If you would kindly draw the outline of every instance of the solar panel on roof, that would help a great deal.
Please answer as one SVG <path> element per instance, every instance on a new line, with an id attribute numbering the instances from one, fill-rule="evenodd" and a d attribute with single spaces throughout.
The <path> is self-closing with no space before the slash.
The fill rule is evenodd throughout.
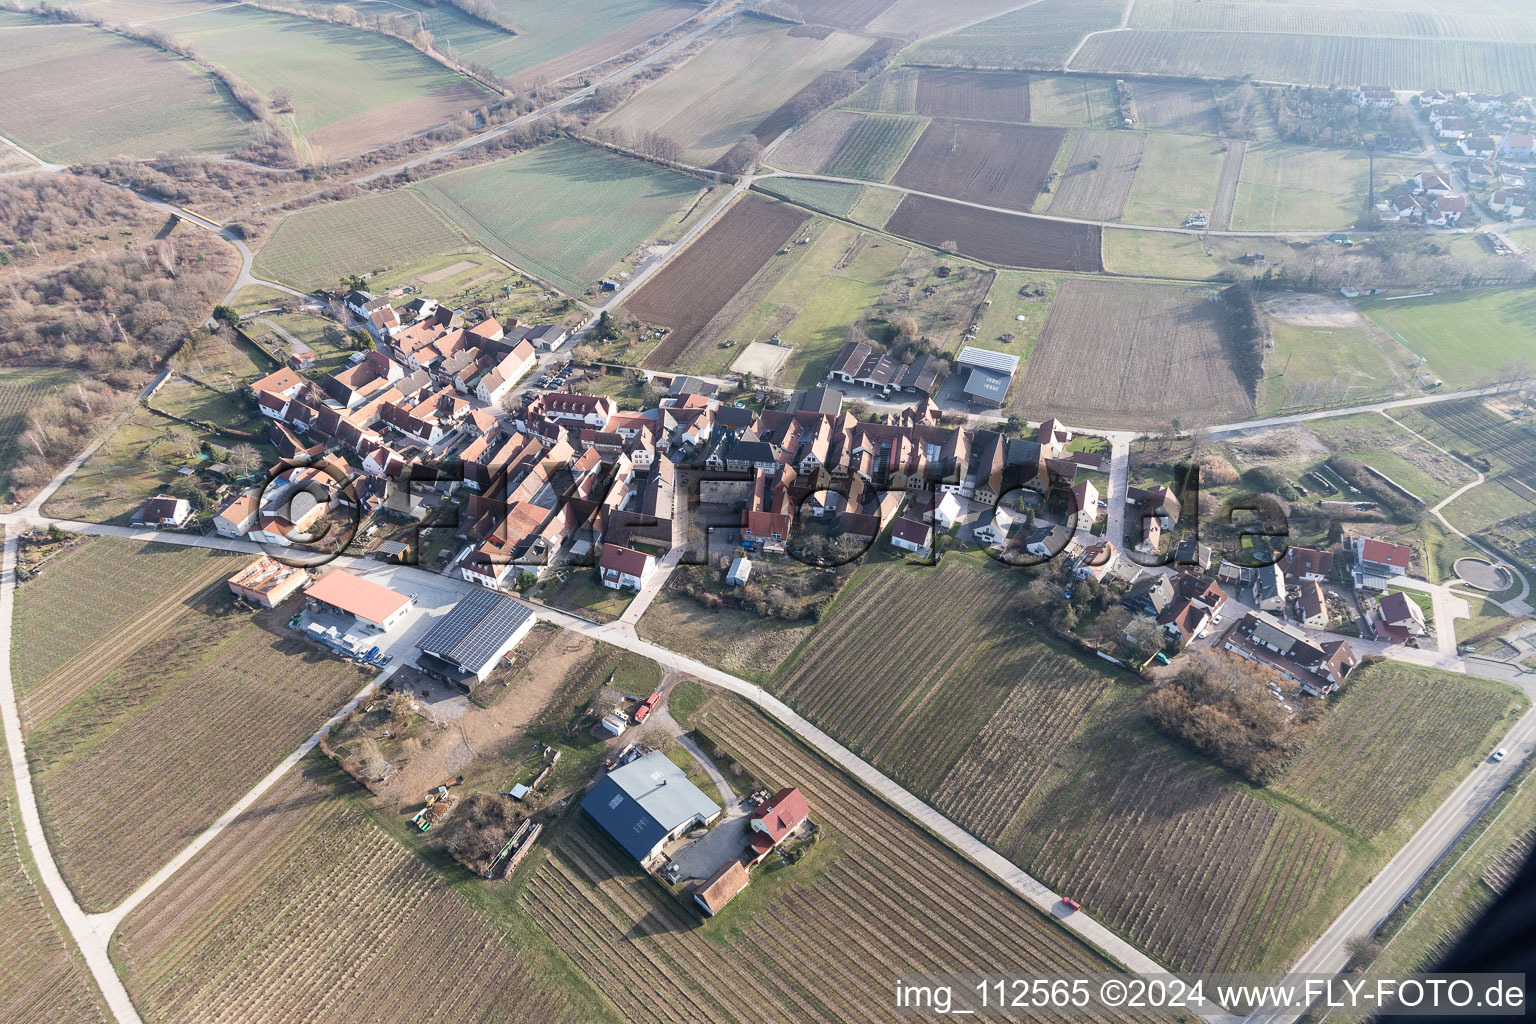
<path id="1" fill-rule="evenodd" d="M 481 666 L 493 659 L 512 636 L 532 617 L 532 613 L 511 598 L 486 591 L 473 593 L 461 600 L 447 616 L 433 627 L 418 645 L 421 650 L 466 666 Z"/>

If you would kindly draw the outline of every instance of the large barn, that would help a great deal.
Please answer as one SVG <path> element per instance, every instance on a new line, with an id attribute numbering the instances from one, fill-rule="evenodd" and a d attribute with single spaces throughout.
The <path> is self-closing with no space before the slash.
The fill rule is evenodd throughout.
<path id="1" fill-rule="evenodd" d="M 418 667 L 459 685 L 472 688 L 474 683 L 484 681 L 503 657 L 516 647 L 537 621 L 532 612 L 511 597 L 489 591 L 477 591 L 463 598 L 416 644 L 419 650 Z"/>
<path id="2" fill-rule="evenodd" d="M 971 402 L 996 407 L 1003 405 L 1019 363 L 1019 357 L 968 346 L 961 350 L 956 359 L 956 370 L 964 374 L 962 385 L 965 396 Z"/>
<path id="3" fill-rule="evenodd" d="M 722 813 L 722 808 L 695 786 L 680 768 L 661 752 L 654 751 L 612 771 L 597 782 L 582 802 L 582 808 L 636 860 L 644 864 L 657 854 L 666 843 L 697 827 L 708 825 Z"/>

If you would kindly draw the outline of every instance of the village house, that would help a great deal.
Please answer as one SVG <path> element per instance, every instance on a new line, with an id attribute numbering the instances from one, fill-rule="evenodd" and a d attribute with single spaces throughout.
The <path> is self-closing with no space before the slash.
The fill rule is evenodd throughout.
<path id="1" fill-rule="evenodd" d="M 286 565 L 264 555 L 251 562 L 227 581 L 231 594 L 249 604 L 269 608 L 276 607 L 311 580 L 311 576 L 305 569 Z"/>
<path id="2" fill-rule="evenodd" d="M 942 530 L 947 531 L 951 530 L 964 513 L 964 509 L 960 501 L 954 493 L 946 492 L 939 497 L 932 507 L 930 514 L 934 523 Z"/>
<path id="3" fill-rule="evenodd" d="M 927 558 L 931 555 L 933 530 L 929 524 L 903 516 L 897 518 L 892 522 L 890 530 L 890 542 L 893 548 L 914 554 L 921 558 Z"/>
<path id="4" fill-rule="evenodd" d="M 972 525 L 972 536 L 978 543 L 992 547 L 1000 547 L 1005 544 L 1018 516 L 999 506 L 992 506 L 982 513 Z"/>
<path id="5" fill-rule="evenodd" d="M 799 830 L 809 817 L 807 801 L 799 789 L 787 787 L 779 790 L 753 810 L 748 820 L 749 839 L 748 844 L 754 865 L 760 863 L 780 844 Z"/>
<path id="6" fill-rule="evenodd" d="M 1460 196 L 1443 196 L 1434 200 L 1424 215 L 1424 223 L 1433 226 L 1456 226 L 1467 209 L 1467 200 Z"/>
<path id="7" fill-rule="evenodd" d="M 1283 572 L 1278 563 L 1271 565 L 1256 567 L 1252 583 L 1252 600 L 1255 606 L 1264 611 L 1277 613 L 1285 611 L 1286 586 Z"/>
<path id="8" fill-rule="evenodd" d="M 1229 629 L 1222 642 L 1224 648 L 1248 659 L 1267 665 L 1299 685 L 1304 692 L 1317 697 L 1324 697 L 1336 691 L 1360 661 L 1345 639 L 1317 643 L 1300 630 L 1281 622 L 1264 612 L 1254 612 L 1245 615 Z"/>
<path id="9" fill-rule="evenodd" d="M 1523 190 L 1510 188 L 1512 189 L 1498 189 L 1492 194 L 1489 205 L 1494 212 L 1506 215 L 1513 219 L 1523 217 L 1529 202 L 1529 194 Z"/>
<path id="10" fill-rule="evenodd" d="M 1368 617 L 1368 623 L 1376 639 L 1393 643 L 1406 643 L 1411 639 L 1427 635 L 1428 631 L 1422 608 L 1405 593 L 1398 591 L 1383 594 Z"/>
<path id="11" fill-rule="evenodd" d="M 1518 159 L 1531 157 L 1536 149 L 1536 141 L 1532 135 L 1523 133 L 1512 133 L 1500 138 L 1498 150 L 1500 157 Z"/>
<path id="12" fill-rule="evenodd" d="M 1328 626 L 1329 622 L 1325 593 L 1320 583 L 1314 580 L 1305 580 L 1299 584 L 1299 606 L 1303 624 L 1313 628 L 1324 629 Z"/>
<path id="13" fill-rule="evenodd" d="M 1454 190 L 1448 176 L 1439 172 L 1420 172 L 1413 180 L 1415 184 L 1414 194 L 1427 194 L 1431 196 L 1444 196 L 1452 194 Z"/>
<path id="14" fill-rule="evenodd" d="M 1101 582 L 1116 569 L 1120 558 L 1119 550 L 1110 540 L 1104 540 L 1084 548 L 1077 558 L 1074 567 L 1074 573 L 1078 579 L 1092 578 Z"/>
<path id="15" fill-rule="evenodd" d="M 1350 549 L 1355 557 L 1354 578 L 1356 588 L 1382 591 L 1386 589 L 1391 579 L 1406 574 L 1411 565 L 1412 551 L 1405 545 L 1364 537 L 1356 537 L 1350 543 Z"/>
<path id="16" fill-rule="evenodd" d="M 193 514 L 190 504 L 186 499 L 164 495 L 160 495 L 147 499 L 131 520 L 132 525 L 153 527 L 157 529 L 178 528 L 186 524 Z"/>
<path id="17" fill-rule="evenodd" d="M 1390 87 L 1361 84 L 1354 92 L 1354 101 L 1357 106 L 1364 107 L 1369 106 L 1379 109 L 1389 109 L 1396 105 L 1396 95 Z"/>
<path id="18" fill-rule="evenodd" d="M 1500 146 L 1493 137 L 1485 135 L 1469 135 L 1460 139 L 1459 147 L 1464 155 L 1479 158 L 1488 158 L 1494 156 Z"/>
<path id="19" fill-rule="evenodd" d="M 213 521 L 216 532 L 222 536 L 234 538 L 243 536 L 257 524 L 259 509 L 259 495 L 254 489 L 240 492 L 225 502 Z"/>
<path id="20" fill-rule="evenodd" d="M 656 559 L 652 556 L 633 549 L 610 543 L 604 543 L 599 564 L 600 579 L 604 585 L 613 589 L 630 589 L 639 592 L 656 571 Z"/>
<path id="21" fill-rule="evenodd" d="M 1305 581 L 1323 581 L 1333 572 L 1334 554 L 1329 551 L 1297 546 L 1290 546 L 1278 564 L 1289 582 L 1295 584 Z"/>

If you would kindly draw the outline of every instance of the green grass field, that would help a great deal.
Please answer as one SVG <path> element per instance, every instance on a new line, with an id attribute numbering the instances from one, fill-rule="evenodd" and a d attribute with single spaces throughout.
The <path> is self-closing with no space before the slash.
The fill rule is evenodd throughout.
<path id="1" fill-rule="evenodd" d="M 785 386 L 804 388 L 818 383 L 826 371 L 827 362 L 846 339 L 847 326 L 879 300 L 886 282 L 909 252 L 905 245 L 870 236 L 844 224 L 823 220 L 812 229 L 813 241 L 809 246 L 795 247 L 792 265 L 765 296 L 729 333 L 741 345 L 753 340 L 766 341 L 777 333 L 794 350 L 779 372 L 778 381 Z M 844 268 L 838 266 L 856 243 L 861 247 Z"/>
<path id="2" fill-rule="evenodd" d="M 231 7 L 167 22 L 166 27 L 179 40 L 189 41 L 201 56 L 231 71 L 267 97 L 285 89 L 291 97 L 293 113 L 286 116 L 296 134 L 305 137 L 311 158 L 348 156 L 450 119 L 456 113 L 487 101 L 490 93 L 419 53 L 404 42 L 381 34 L 247 7 Z"/>
<path id="3" fill-rule="evenodd" d="M 257 275 L 305 291 L 324 286 L 333 286 L 343 277 L 388 269 L 411 260 L 462 247 L 463 237 L 419 195 L 410 190 L 399 190 L 340 203 L 326 204 L 295 212 L 279 224 L 256 256 L 254 268 Z"/>
<path id="4" fill-rule="evenodd" d="M 219 84 L 192 62 L 166 54 L 156 48 L 89 27 L 62 25 L 0 32 L 0 132 L 45 159 L 63 163 L 124 155 L 145 158 L 178 146 L 202 152 L 233 152 L 248 144 L 250 118 L 230 99 Z"/>
<path id="5" fill-rule="evenodd" d="M 791 35 L 789 26 L 756 19 L 740 19 L 727 34 L 713 41 L 681 67 L 648 85 L 599 122 L 600 127 L 617 130 L 655 131 L 682 144 L 686 161 L 701 165 L 714 163 L 769 115 L 824 71 L 841 67 L 869 47 L 869 40 L 837 31 L 822 39 Z"/>
<path id="6" fill-rule="evenodd" d="M 777 195 L 833 214 L 847 215 L 858 202 L 865 190 L 864 186 L 852 184 L 792 178 L 772 178 L 759 181 L 760 188 Z"/>
<path id="7" fill-rule="evenodd" d="M 857 125 L 822 172 L 828 176 L 856 178 L 886 183 L 896 171 L 927 123 L 926 119 L 872 115 Z"/>
<path id="8" fill-rule="evenodd" d="M 1232 220 L 1232 230 L 1338 229 L 1352 227 L 1365 215 L 1369 163 L 1365 152 L 1332 150 L 1280 143 L 1249 143 L 1244 156 Z M 1400 161 L 1376 159 L 1378 189 Z"/>
<path id="9" fill-rule="evenodd" d="M 849 217 L 862 224 L 881 229 L 905 197 L 905 194 L 891 189 L 870 187 L 864 189 L 863 193 L 849 212 Z"/>
<path id="10" fill-rule="evenodd" d="M 1089 127 L 1110 127 L 1118 123 L 1119 115 L 1112 79 L 1057 76 L 1030 76 L 1030 118 L 1032 122 L 1065 124 Z"/>
<path id="11" fill-rule="evenodd" d="M 1274 348 L 1266 354 L 1266 371 L 1258 396 L 1258 413 L 1264 415 L 1291 409 L 1349 405 L 1392 396 L 1408 385 L 1413 356 L 1391 337 L 1371 322 L 1350 326 L 1313 327 L 1271 319 Z"/>
<path id="12" fill-rule="evenodd" d="M 910 53 L 910 59 L 915 62 L 986 68 L 1058 68 L 1087 32 L 1115 28 L 1125 7 L 1119 0 L 1044 0 L 1038 3 L 920 43 Z"/>
<path id="13" fill-rule="evenodd" d="M 1521 497 L 1497 480 L 1491 479 L 1466 492 L 1442 510 L 1450 524 L 1466 534 L 1476 534 L 1504 520 L 1529 513 L 1536 509 L 1531 502 Z"/>
<path id="14" fill-rule="evenodd" d="M 1536 330 L 1536 295 L 1527 289 L 1480 291 L 1390 301 L 1368 300 L 1360 302 L 1359 309 L 1403 342 L 1410 350 L 1428 360 L 1429 368 L 1451 388 L 1467 387 L 1494 382 L 1506 368 L 1523 363 L 1529 368 L 1536 359 L 1530 340 Z"/>
<path id="15" fill-rule="evenodd" d="M 1056 293 L 1057 281 L 1038 272 L 999 271 L 989 295 L 991 300 L 972 345 L 1021 357 L 1020 374 L 1034 348 L 1045 322 L 1050 303 Z M 1038 297 L 1021 295 L 1020 288 L 1044 285 L 1047 294 Z M 1004 333 L 1015 336 L 1011 342 L 1005 343 L 999 340 Z M 1026 318 L 1022 321 L 1015 319 L 1020 315 Z"/>
<path id="16" fill-rule="evenodd" d="M 573 142 L 560 141 L 512 158 L 431 179 L 416 186 L 435 206 L 491 250 L 514 264 L 572 294 L 582 293 L 645 242 L 669 238 L 704 186 L 698 180 Z"/>
<path id="17" fill-rule="evenodd" d="M 1195 210 L 1210 211 L 1215 201 L 1221 166 L 1221 144 L 1213 138 L 1149 132 L 1145 140 L 1142 162 L 1135 175 L 1122 219 L 1125 223 L 1161 226 L 1178 226 Z"/>
<path id="18" fill-rule="evenodd" d="M 1234 261 L 1246 252 L 1274 245 L 1279 240 L 1255 238 L 1208 236 L 1203 240 L 1194 235 L 1111 227 L 1104 230 L 1103 255 L 1106 270 L 1114 274 L 1196 281 L 1215 279 L 1224 272 L 1236 272 L 1244 268 Z M 1158 136 L 1150 135 L 1149 143 Z"/>

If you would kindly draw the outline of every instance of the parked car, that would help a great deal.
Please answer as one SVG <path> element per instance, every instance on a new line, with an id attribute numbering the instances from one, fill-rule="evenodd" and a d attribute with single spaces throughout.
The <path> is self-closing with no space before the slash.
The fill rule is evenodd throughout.
<path id="1" fill-rule="evenodd" d="M 1070 897 L 1062 897 L 1061 903 L 1070 911 L 1077 911 L 1081 909 L 1080 902 Z"/>
<path id="2" fill-rule="evenodd" d="M 1468 643 L 1464 643 L 1457 646 L 1457 654 L 1468 655 L 1476 653 L 1476 649 L 1475 645 Z"/>

